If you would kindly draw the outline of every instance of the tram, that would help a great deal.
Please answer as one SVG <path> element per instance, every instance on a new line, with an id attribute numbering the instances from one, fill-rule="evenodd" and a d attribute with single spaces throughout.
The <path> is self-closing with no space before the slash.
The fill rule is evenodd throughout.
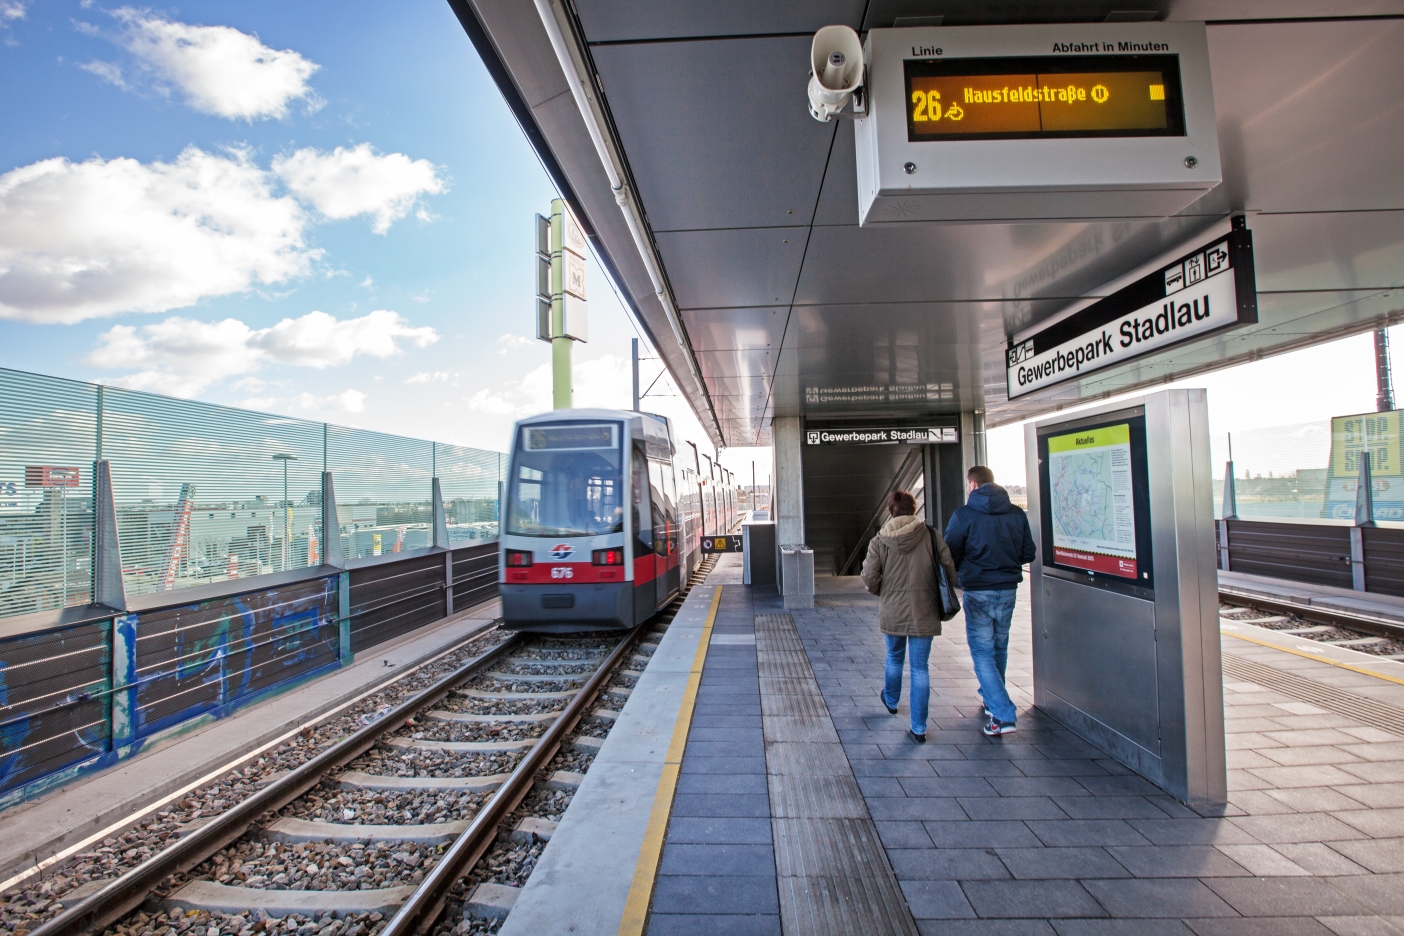
<path id="1" fill-rule="evenodd" d="M 549 413 L 519 421 L 514 430 L 501 515 L 499 578 L 504 627 L 553 633 L 633 627 L 669 604 L 701 562 L 701 537 L 728 532 L 736 522 L 737 491 L 728 472 L 687 442 L 680 453 L 670 421 L 663 416 L 619 410 L 581 409 Z"/>

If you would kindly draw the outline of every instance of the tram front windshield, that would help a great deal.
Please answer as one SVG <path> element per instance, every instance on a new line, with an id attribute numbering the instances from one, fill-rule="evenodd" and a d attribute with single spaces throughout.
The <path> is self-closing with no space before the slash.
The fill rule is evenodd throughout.
<path id="1" fill-rule="evenodd" d="M 601 535 L 623 531 L 623 493 L 618 424 L 602 424 L 593 426 L 524 426 L 518 442 L 508 503 L 506 533 L 518 535 L 560 537 Z"/>

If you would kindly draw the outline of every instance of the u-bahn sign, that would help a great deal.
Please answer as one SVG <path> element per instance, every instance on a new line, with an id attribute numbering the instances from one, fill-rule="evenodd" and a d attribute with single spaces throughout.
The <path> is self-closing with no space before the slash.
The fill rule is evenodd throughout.
<path id="1" fill-rule="evenodd" d="M 839 445 L 904 444 L 926 444 L 955 443 L 959 441 L 959 433 L 957 427 L 923 427 L 829 429 L 823 430 L 806 430 L 806 445 Z"/>
<path id="2" fill-rule="evenodd" d="M 734 552 L 743 552 L 743 539 L 742 535 L 730 534 L 732 535 L 709 536 L 701 537 L 701 550 L 703 554 L 712 554 Z"/>
<path id="3" fill-rule="evenodd" d="M 1251 232 L 1243 228 L 1232 232 L 1145 275 L 1129 285 L 1020 342 L 1010 342 L 1007 354 L 1007 394 L 1010 399 L 1125 363 L 1142 356 L 1225 329 L 1258 322 Z"/>

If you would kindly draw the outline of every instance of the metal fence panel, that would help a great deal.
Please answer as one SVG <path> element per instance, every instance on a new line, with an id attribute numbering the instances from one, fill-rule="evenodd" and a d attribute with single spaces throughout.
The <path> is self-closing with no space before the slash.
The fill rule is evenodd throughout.
<path id="1" fill-rule="evenodd" d="M 478 541 L 491 541 L 497 538 L 499 521 L 498 508 L 505 469 L 506 456 L 498 453 L 439 443 L 434 448 L 435 474 L 440 480 L 451 546 L 457 546 Z"/>
<path id="2" fill-rule="evenodd" d="M 447 611 L 444 553 L 434 553 L 394 563 L 372 565 L 351 571 L 351 631 L 352 651 L 356 652 L 393 638 L 446 615 Z"/>
<path id="3" fill-rule="evenodd" d="M 127 595 L 177 590 L 181 587 L 315 565 L 319 562 L 324 424 L 203 403 L 106 388 L 103 409 L 103 456 L 110 460 Z"/>
<path id="4" fill-rule="evenodd" d="M 1362 527 L 1364 555 L 1365 585 L 1368 592 L 1404 597 L 1404 530 L 1386 527 Z"/>
<path id="5" fill-rule="evenodd" d="M 276 588 L 132 615 L 136 619 L 137 736 L 148 735 L 203 713 L 226 706 L 284 681 L 302 677 L 339 661 L 339 628 L 336 622 L 336 577 L 326 577 Z"/>
<path id="6" fill-rule="evenodd" d="M 93 463 L 95 458 L 98 387 L 90 384 L 0 370 L 0 616 L 46 611 L 90 604 L 92 595 L 91 564 L 93 517 Z"/>
<path id="7" fill-rule="evenodd" d="M 498 552 L 494 543 L 458 549 L 453 553 L 452 568 L 455 610 L 460 610 L 488 599 L 497 592 L 498 578 Z"/>
<path id="8" fill-rule="evenodd" d="M 4 792 L 110 749 L 110 726 L 107 718 L 110 665 L 110 621 L 100 621 L 5 640 L 0 665 L 0 792 Z"/>
<path id="9" fill-rule="evenodd" d="M 1228 520 L 1228 524 L 1231 571 L 1350 589 L 1352 585 L 1350 527 L 1322 524 L 1301 524 Z"/>
<path id="10" fill-rule="evenodd" d="M 345 558 L 349 559 L 396 553 L 433 546 L 432 486 L 434 444 L 427 441 L 356 429 L 328 427 L 327 464 L 335 479 L 338 515 Z"/>

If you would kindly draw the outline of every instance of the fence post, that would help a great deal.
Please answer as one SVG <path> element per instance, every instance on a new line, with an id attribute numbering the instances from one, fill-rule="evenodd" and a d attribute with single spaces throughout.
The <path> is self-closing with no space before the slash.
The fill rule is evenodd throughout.
<path id="1" fill-rule="evenodd" d="M 1354 591 L 1366 591 L 1366 580 L 1365 555 L 1363 539 L 1363 527 L 1374 527 L 1373 512 L 1372 483 L 1369 453 L 1362 451 L 1360 455 L 1360 461 L 1355 512 L 1355 524 L 1351 529 L 1351 551 L 1352 585 Z"/>
<path id="2" fill-rule="evenodd" d="M 323 564 L 343 570 L 338 577 L 338 600 L 337 617 L 339 628 L 339 649 L 340 661 L 343 666 L 350 665 L 354 659 L 351 644 L 350 611 L 350 572 L 344 571 L 346 563 L 342 546 L 333 477 L 331 471 L 323 470 L 322 475 L 322 504 Z"/>
<path id="3" fill-rule="evenodd" d="M 439 477 L 432 477 L 432 488 L 433 547 L 444 550 L 445 574 L 446 613 L 449 617 L 454 613 L 453 560 L 446 520 L 446 514 Z"/>
<path id="4" fill-rule="evenodd" d="M 1229 521 L 1236 518 L 1236 491 L 1234 473 L 1234 462 L 1229 460 L 1226 465 L 1223 495 L 1222 518 L 1219 524 L 1220 570 L 1225 571 L 1231 571 L 1230 560 L 1230 546 Z"/>
<path id="5" fill-rule="evenodd" d="M 109 460 L 98 460 L 95 465 L 93 565 L 93 602 L 118 611 L 126 611 L 127 607 L 115 513 L 110 464 Z"/>

